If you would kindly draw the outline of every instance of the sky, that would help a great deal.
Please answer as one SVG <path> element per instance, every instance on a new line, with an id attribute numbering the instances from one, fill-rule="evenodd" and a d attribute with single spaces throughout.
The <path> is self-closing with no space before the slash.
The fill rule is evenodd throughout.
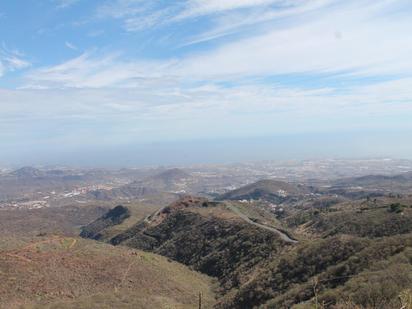
<path id="1" fill-rule="evenodd" d="M 1 0 L 0 5 L 0 165 L 52 164 L 105 165 L 126 165 L 230 161 L 287 158 L 386 156 L 412 158 L 412 1 L 405 0 L 98 0 Z"/>

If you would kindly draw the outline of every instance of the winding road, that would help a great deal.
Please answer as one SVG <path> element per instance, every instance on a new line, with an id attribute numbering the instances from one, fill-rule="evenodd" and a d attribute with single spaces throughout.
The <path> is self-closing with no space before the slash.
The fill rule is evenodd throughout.
<path id="1" fill-rule="evenodd" d="M 232 205 L 226 204 L 227 208 L 234 212 L 237 215 L 242 219 L 248 223 L 254 225 L 258 227 L 275 233 L 279 235 L 282 240 L 289 243 L 298 243 L 298 241 L 290 237 L 285 233 L 275 228 L 260 224 L 251 220 L 249 217 L 244 214 L 238 209 Z"/>

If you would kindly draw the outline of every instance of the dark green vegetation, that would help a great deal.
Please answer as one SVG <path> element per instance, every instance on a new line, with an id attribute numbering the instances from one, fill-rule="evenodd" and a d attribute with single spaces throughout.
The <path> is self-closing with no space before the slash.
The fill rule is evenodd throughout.
<path id="1" fill-rule="evenodd" d="M 284 207 L 283 215 L 279 216 L 276 209 L 272 209 L 274 199 L 271 193 L 259 194 L 256 202 L 238 203 L 229 201 L 211 202 L 201 198 L 188 197 L 160 210 L 104 241 L 152 252 L 168 257 L 218 279 L 220 283 L 219 299 L 216 308 L 345 308 L 399 308 L 412 294 L 412 198 L 390 195 L 353 200 L 341 196 L 313 195 L 307 187 L 293 186 L 280 188 L 277 183 L 275 190 L 299 200 L 285 198 L 279 206 Z M 277 234 L 253 224 L 259 222 L 264 225 L 287 231 L 300 241 L 296 244 L 285 242 Z M 255 192 L 256 184 L 230 193 L 227 197 L 234 199 L 255 199 L 254 195 L 244 195 L 245 192 Z M 249 222 L 242 219 L 238 211 L 250 218 Z M 268 188 L 268 183 L 263 181 L 264 187 Z M 262 189 L 262 182 L 257 186 Z"/>
<path id="2" fill-rule="evenodd" d="M 355 237 L 339 236 L 300 244 L 290 251 L 261 265 L 262 270 L 250 281 L 229 298 L 222 307 L 227 308 L 245 308 L 252 307 L 257 304 L 265 304 L 270 308 L 289 308 L 296 304 L 308 302 L 314 303 L 316 295 L 320 304 L 324 304 L 328 307 L 334 307 L 341 303 L 350 302 L 370 308 L 399 308 L 397 300 L 399 293 L 410 288 L 412 283 L 411 270 L 412 238 L 410 236 L 371 240 Z M 396 269 L 404 269 L 400 273 L 392 271 Z M 390 276 L 388 281 L 383 280 L 386 276 Z M 376 281 L 375 277 L 380 277 L 380 281 Z M 384 295 L 380 291 L 385 291 Z"/>
<path id="3" fill-rule="evenodd" d="M 412 232 L 412 208 L 406 208 L 402 211 L 398 208 L 394 211 L 391 209 L 382 208 L 380 209 L 344 211 L 339 211 L 315 216 L 310 224 L 310 228 L 313 232 L 321 234 L 324 237 L 340 234 L 345 234 L 371 238 L 376 237 L 392 236 L 400 234 L 404 234 Z"/>
<path id="4" fill-rule="evenodd" d="M 105 215 L 83 228 L 80 234 L 81 237 L 94 239 L 97 240 L 103 236 L 99 233 L 103 230 L 115 225 L 118 225 L 124 222 L 128 218 L 130 217 L 130 213 L 129 209 L 120 205 L 108 211 Z"/>

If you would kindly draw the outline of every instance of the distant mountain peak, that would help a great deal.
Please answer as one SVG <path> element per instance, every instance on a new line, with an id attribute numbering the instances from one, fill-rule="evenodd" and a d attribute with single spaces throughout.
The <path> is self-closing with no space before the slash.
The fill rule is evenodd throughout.
<path id="1" fill-rule="evenodd" d="M 184 179 L 191 177 L 191 175 L 183 170 L 178 168 L 171 168 L 173 169 L 168 169 L 162 172 L 151 177 L 151 178 L 156 179 L 161 179 L 165 181 L 174 181 Z"/>

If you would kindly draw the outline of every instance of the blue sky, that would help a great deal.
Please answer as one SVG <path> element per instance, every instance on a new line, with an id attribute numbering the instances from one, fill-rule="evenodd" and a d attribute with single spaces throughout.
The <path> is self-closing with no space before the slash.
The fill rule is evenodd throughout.
<path id="1" fill-rule="evenodd" d="M 227 140 L 238 141 L 251 159 L 268 158 L 261 147 L 253 153 L 252 140 L 267 138 L 269 157 L 284 150 L 292 155 L 293 151 L 318 156 L 337 156 L 343 153 L 357 156 L 374 154 L 412 157 L 412 146 L 406 147 L 412 135 L 412 3 L 408 0 L 180 0 L 173 1 L 156 0 L 2 0 L 0 4 L 0 142 L 2 146 L 0 164 L 44 163 L 62 157 L 62 163 L 78 162 L 87 156 L 92 158 L 102 151 L 112 152 L 121 148 L 130 157 L 141 147 L 146 147 L 145 153 L 159 152 L 159 145 L 201 145 L 203 141 L 227 144 Z M 374 141 L 367 153 L 347 136 L 360 136 Z M 302 143 L 303 149 L 285 142 L 289 136 L 301 136 L 294 141 L 310 139 L 312 143 Z M 328 148 L 322 146 L 331 135 L 344 142 Z M 236 147 L 227 150 L 233 160 L 241 159 Z M 392 138 L 382 138 L 382 144 L 377 147 L 376 138 L 383 132 Z M 168 147 L 162 146 L 166 162 Z"/>

